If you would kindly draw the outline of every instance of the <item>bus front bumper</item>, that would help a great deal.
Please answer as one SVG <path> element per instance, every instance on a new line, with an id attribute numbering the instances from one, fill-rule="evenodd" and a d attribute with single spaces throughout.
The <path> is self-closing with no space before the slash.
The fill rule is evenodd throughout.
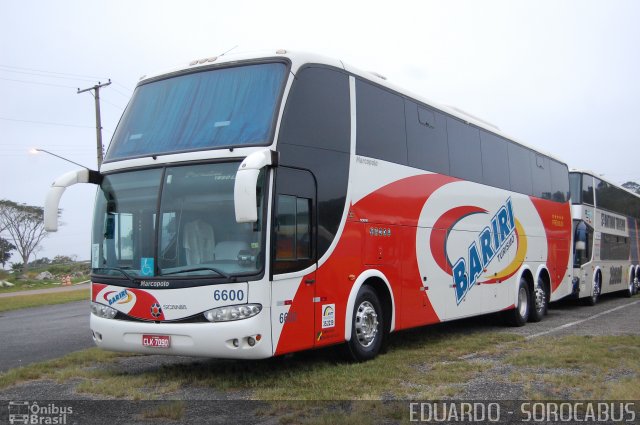
<path id="1" fill-rule="evenodd" d="M 270 309 L 266 308 L 257 315 L 247 319 L 234 321 L 213 323 L 151 323 L 101 318 L 93 314 L 90 315 L 90 326 L 94 341 L 98 347 L 111 351 L 130 352 L 150 354 L 196 356 L 215 358 L 260 359 L 273 356 L 270 325 Z M 143 339 L 148 343 L 152 338 L 161 341 L 160 345 L 169 345 L 163 348 L 143 345 Z"/>

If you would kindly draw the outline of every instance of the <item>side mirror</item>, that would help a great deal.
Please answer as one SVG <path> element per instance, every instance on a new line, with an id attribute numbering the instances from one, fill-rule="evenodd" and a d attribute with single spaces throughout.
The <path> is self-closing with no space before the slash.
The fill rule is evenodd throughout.
<path id="1" fill-rule="evenodd" d="M 236 222 L 241 223 L 252 223 L 257 221 L 257 205 L 256 194 L 258 177 L 261 169 L 267 166 L 277 166 L 278 160 L 278 153 L 265 148 L 249 155 L 242 161 L 236 174 L 234 186 L 234 202 Z"/>
<path id="2" fill-rule="evenodd" d="M 80 183 L 87 183 L 100 184 L 102 177 L 99 172 L 87 169 L 80 169 L 72 172 L 65 173 L 54 181 L 46 197 L 44 208 L 44 220 L 45 230 L 49 232 L 56 232 L 58 228 L 58 215 L 60 199 L 67 187 Z"/>

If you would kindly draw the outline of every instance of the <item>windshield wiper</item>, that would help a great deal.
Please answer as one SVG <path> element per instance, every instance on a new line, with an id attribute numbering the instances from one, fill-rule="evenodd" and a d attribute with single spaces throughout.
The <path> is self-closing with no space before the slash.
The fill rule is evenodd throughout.
<path id="1" fill-rule="evenodd" d="M 202 271 L 212 271 L 226 278 L 231 280 L 232 276 L 216 268 L 210 267 L 195 267 L 167 273 L 162 273 L 159 275 L 164 276 L 183 273 L 189 272 Z"/>
<path id="2" fill-rule="evenodd" d="M 93 269 L 94 270 L 113 270 L 119 272 L 123 275 L 132 283 L 134 283 L 134 278 L 126 272 L 122 268 L 114 267 L 98 267 Z"/>

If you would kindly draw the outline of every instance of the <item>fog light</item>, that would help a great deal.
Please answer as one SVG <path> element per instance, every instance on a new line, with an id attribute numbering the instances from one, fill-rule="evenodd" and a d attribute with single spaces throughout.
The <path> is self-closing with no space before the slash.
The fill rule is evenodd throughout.
<path id="1" fill-rule="evenodd" d="M 233 346 L 237 348 L 238 346 L 239 348 L 239 341 L 238 339 L 234 339 L 232 343 L 233 343 Z"/>
<path id="2" fill-rule="evenodd" d="M 249 346 L 253 347 L 254 346 L 256 341 L 255 340 L 253 337 L 249 337 L 247 341 L 249 345 Z"/>

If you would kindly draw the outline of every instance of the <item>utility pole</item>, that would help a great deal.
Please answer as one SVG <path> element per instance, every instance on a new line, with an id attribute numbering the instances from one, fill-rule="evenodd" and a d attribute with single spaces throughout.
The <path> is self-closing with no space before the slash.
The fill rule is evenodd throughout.
<path id="1" fill-rule="evenodd" d="M 100 111 L 99 92 L 100 88 L 105 87 L 111 84 L 110 78 L 107 83 L 101 84 L 103 83 L 98 82 L 98 84 L 88 88 L 82 90 L 78 88 L 77 93 L 78 94 L 93 90 L 95 92 L 93 95 L 95 100 L 96 122 L 97 150 L 97 159 L 98 169 L 100 168 L 102 163 L 103 157 L 103 153 L 101 118 Z"/>

